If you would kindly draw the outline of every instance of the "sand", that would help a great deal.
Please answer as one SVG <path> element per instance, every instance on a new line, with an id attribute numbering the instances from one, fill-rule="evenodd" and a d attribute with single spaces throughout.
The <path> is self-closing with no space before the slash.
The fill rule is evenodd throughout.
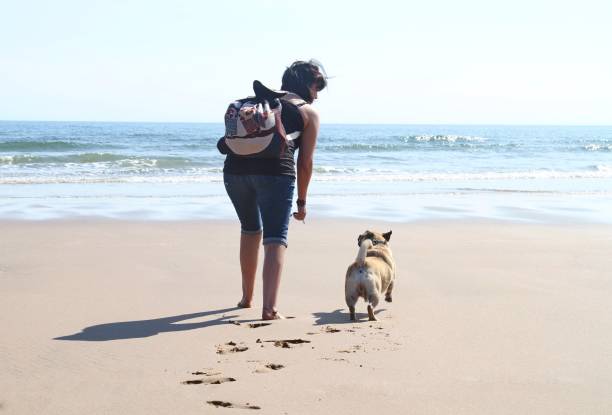
<path id="1" fill-rule="evenodd" d="M 168 414 L 237 413 L 298 414 L 333 413 L 492 414 L 612 414 L 612 227 L 589 225 L 546 225 L 454 222 L 393 224 L 322 220 L 293 223 L 279 300 L 279 311 L 294 318 L 260 326 L 261 279 L 258 283 L 254 309 L 235 309 L 241 293 L 237 258 L 238 226 L 233 222 L 136 222 L 82 221 L 0 222 L 0 414 Z M 399 268 L 393 303 L 379 306 L 378 322 L 368 322 L 363 302 L 358 303 L 359 322 L 349 322 L 343 291 L 345 269 L 357 253 L 356 236 L 366 228 L 393 230 L 391 245 Z"/>

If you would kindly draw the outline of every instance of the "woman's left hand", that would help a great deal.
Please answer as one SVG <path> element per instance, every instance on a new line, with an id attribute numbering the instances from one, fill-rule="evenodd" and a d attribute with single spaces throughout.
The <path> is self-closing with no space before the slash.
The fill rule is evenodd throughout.
<path id="1" fill-rule="evenodd" d="M 298 206 L 298 210 L 297 212 L 293 212 L 293 217 L 297 220 L 299 220 L 304 221 L 304 220 L 306 216 L 306 207 L 304 206 Z"/>

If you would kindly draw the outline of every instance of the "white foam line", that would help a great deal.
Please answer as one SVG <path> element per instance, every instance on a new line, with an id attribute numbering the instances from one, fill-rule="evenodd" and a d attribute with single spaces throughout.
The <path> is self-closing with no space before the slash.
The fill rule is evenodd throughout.
<path id="1" fill-rule="evenodd" d="M 424 173 L 420 174 L 404 173 L 357 172 L 353 173 L 315 173 L 313 180 L 323 182 L 454 182 L 458 181 L 527 180 L 548 180 L 612 179 L 612 168 L 605 166 L 597 166 L 596 170 L 590 171 L 544 171 L 510 172 L 464 173 Z M 132 183 L 154 184 L 159 183 L 209 183 L 222 181 L 221 169 L 218 171 L 200 175 L 146 176 L 109 176 L 85 177 L 81 176 L 9 177 L 0 178 L 0 184 L 14 185 L 25 184 L 75 184 Z"/>

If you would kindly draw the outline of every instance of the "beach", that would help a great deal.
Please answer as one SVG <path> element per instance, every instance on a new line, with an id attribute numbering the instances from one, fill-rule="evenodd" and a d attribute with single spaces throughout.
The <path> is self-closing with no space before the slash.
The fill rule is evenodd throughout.
<path id="1" fill-rule="evenodd" d="M 60 2 L 3 2 L 0 37 L 0 175 L 0 415 L 194 415 L 198 414 L 344 415 L 612 415 L 612 109 L 611 1 L 561 2 L 381 2 L 278 2 L 242 8 L 226 2 Z M 359 279 L 354 291 L 365 296 L 375 267 L 386 291 L 392 270 L 396 277 L 372 311 L 361 297 L 354 308 L 345 294 L 347 268 Z M 240 211 L 246 233 L 258 232 L 256 202 L 264 240 L 285 242 L 285 219 L 289 218 L 288 249 L 260 245 L 253 305 L 245 309 L 251 290 L 254 235 L 241 241 Z M 366 234 L 375 250 L 389 243 L 394 263 L 382 251 L 358 253 L 358 236 Z M 262 313 L 264 249 L 266 254 L 266 313 Z M 246 283 L 243 300 L 240 246 Z"/>
<path id="2" fill-rule="evenodd" d="M 319 218 L 291 224 L 286 262 L 281 284 L 279 310 L 291 319 L 260 325 L 261 277 L 257 280 L 254 308 L 236 309 L 240 294 L 237 221 L 228 220 L 162 221 L 107 220 L 98 218 L 0 222 L 0 313 L 3 332 L 0 348 L 0 413 L 15 414 L 169 414 L 233 413 L 308 414 L 318 413 L 509 414 L 607 414 L 612 412 L 612 275 L 612 227 L 606 224 L 526 223 L 486 220 L 383 222 L 379 220 Z M 344 272 L 357 253 L 356 236 L 368 228 L 393 232 L 390 243 L 399 269 L 393 302 L 379 305 L 376 322 L 368 322 L 363 301 L 357 304 L 359 321 L 350 323 L 344 299 Z"/>
<path id="3" fill-rule="evenodd" d="M 324 125 L 320 131 L 305 223 L 292 221 L 278 305 L 280 313 L 293 318 L 261 325 L 261 278 L 259 274 L 253 309 L 235 308 L 241 294 L 238 221 L 223 185 L 223 158 L 214 147 L 224 128 L 220 123 L 0 122 L 0 316 L 4 332 L 0 346 L 0 413 L 44 414 L 184 414 L 256 411 L 273 414 L 353 413 L 476 414 L 607 414 L 612 412 L 612 277 L 612 127 L 446 125 Z M 357 254 L 357 235 L 368 229 L 393 232 L 391 242 L 398 270 L 393 302 L 379 305 L 376 323 L 368 321 L 364 302 L 357 303 L 359 322 L 350 322 L 344 298 L 345 271 Z"/>

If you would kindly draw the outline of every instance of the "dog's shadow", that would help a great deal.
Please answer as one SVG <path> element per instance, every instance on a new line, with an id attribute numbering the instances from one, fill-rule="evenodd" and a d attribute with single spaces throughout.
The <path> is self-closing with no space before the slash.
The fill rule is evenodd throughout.
<path id="1" fill-rule="evenodd" d="M 54 338 L 54 340 L 93 341 L 104 341 L 142 338 L 154 336 L 160 333 L 167 332 L 190 330 L 231 323 L 230 319 L 237 317 L 236 315 L 225 315 L 225 313 L 240 309 L 236 307 L 231 308 L 219 309 L 196 313 L 186 314 L 160 318 L 147 320 L 129 321 L 108 323 L 96 325 L 84 328 L 81 332 L 75 334 Z M 217 314 L 223 314 L 216 318 L 200 322 L 188 323 L 179 323 L 179 322 L 192 319 L 216 315 Z"/>
<path id="2" fill-rule="evenodd" d="M 315 325 L 343 324 L 349 324 L 369 321 L 367 313 L 361 313 L 357 312 L 355 321 L 350 320 L 350 316 L 348 312 L 342 309 L 337 309 L 331 312 L 322 312 L 312 313 L 315 318 Z M 378 314 L 380 312 L 385 311 L 385 309 L 378 309 L 374 311 L 374 314 Z"/>

